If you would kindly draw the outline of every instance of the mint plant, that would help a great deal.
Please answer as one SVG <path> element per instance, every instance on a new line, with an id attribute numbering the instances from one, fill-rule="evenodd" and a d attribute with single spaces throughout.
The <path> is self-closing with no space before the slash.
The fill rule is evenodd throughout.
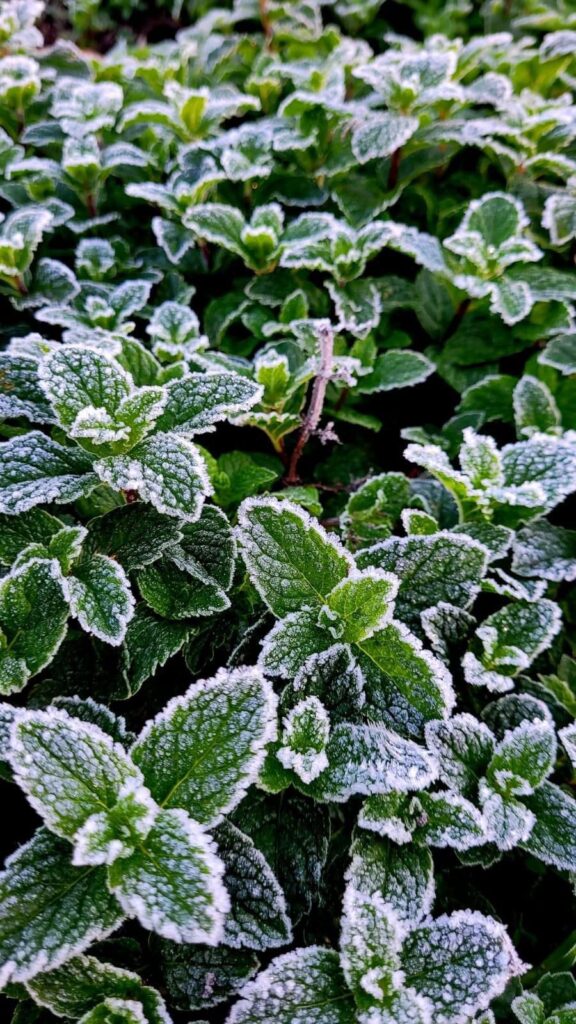
<path id="1" fill-rule="evenodd" d="M 218 8 L 204 0 L 169 2 L 8 0 L 0 5 L 0 692 L 0 780 L 6 824 L 0 885 L 0 994 L 10 1024 L 293 1024 L 568 1024 L 576 1020 L 574 915 L 576 735 L 576 286 L 574 272 L 576 229 L 576 22 L 570 2 L 476 0 L 231 0 Z"/>

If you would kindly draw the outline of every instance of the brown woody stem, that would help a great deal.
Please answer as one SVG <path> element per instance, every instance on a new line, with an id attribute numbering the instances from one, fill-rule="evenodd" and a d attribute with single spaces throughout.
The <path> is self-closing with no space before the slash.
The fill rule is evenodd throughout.
<path id="1" fill-rule="evenodd" d="M 309 405 L 292 454 L 287 475 L 284 481 L 288 484 L 295 484 L 299 481 L 298 470 L 299 460 L 310 437 L 317 428 L 322 414 L 328 382 L 331 378 L 334 342 L 334 335 L 330 325 L 323 325 L 318 332 L 320 351 L 320 363 L 317 375 L 314 379 Z"/>

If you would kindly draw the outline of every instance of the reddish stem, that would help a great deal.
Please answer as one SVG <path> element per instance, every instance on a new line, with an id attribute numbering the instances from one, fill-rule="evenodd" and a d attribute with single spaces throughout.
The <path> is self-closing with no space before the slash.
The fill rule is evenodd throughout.
<path id="1" fill-rule="evenodd" d="M 320 347 L 320 366 L 313 383 L 310 401 L 302 426 L 291 457 L 288 473 L 285 479 L 285 484 L 295 484 L 299 481 L 298 464 L 304 449 L 310 437 L 316 429 L 321 417 L 328 383 L 331 377 L 334 342 L 334 335 L 330 325 L 323 325 L 319 330 L 318 334 Z"/>
<path id="2" fill-rule="evenodd" d="M 395 188 L 397 184 L 402 154 L 402 147 L 398 147 L 392 154 L 390 164 L 387 186 L 390 191 Z"/>

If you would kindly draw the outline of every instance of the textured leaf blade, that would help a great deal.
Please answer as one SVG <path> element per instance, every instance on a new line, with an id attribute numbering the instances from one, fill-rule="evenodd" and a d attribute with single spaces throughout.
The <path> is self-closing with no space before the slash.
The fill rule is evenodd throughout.
<path id="1" fill-rule="evenodd" d="M 70 864 L 70 845 L 41 828 L 29 843 L 22 847 L 7 861 L 5 870 L 0 877 L 0 902 L 3 908 L 0 929 L 0 950 L 3 967 L 0 976 L 1 987 L 9 981 L 27 981 L 40 972 L 56 968 L 70 958 L 82 952 L 93 942 L 106 937 L 120 925 L 124 916 L 115 899 L 107 890 L 105 870 L 101 868 L 76 868 Z"/>
<path id="2" fill-rule="evenodd" d="M 168 939 L 179 942 L 204 942 L 211 945 L 220 942 L 229 902 L 222 880 L 223 866 L 216 853 L 214 844 L 204 831 L 181 810 L 164 810 L 159 813 L 143 847 L 129 857 L 117 859 L 109 868 L 109 887 L 128 916 L 136 916 L 142 925 Z"/>
<path id="3" fill-rule="evenodd" d="M 239 537 L 242 553 L 252 580 L 262 597 L 276 615 L 283 616 L 308 604 L 321 605 L 325 596 L 348 574 L 352 562 L 344 549 L 300 508 L 289 502 L 263 498 L 246 500 L 239 510 Z"/>
<path id="4" fill-rule="evenodd" d="M 229 672 L 222 670 L 214 677 L 194 684 L 183 697 L 174 698 L 159 715 L 148 723 L 132 750 L 134 761 L 140 768 L 155 799 L 165 807 L 184 807 L 195 820 L 205 824 L 214 823 L 240 801 L 262 765 L 266 744 L 274 738 L 276 702 L 272 689 L 257 669 L 240 669 Z"/>

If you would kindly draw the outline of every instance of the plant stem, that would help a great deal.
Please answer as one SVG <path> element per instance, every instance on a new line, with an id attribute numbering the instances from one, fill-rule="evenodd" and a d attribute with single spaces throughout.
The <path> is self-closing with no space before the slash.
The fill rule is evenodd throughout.
<path id="1" fill-rule="evenodd" d="M 468 311 L 472 301 L 469 297 L 462 300 L 457 308 L 453 318 L 446 333 L 446 338 L 450 337 L 457 329 Z"/>
<path id="2" fill-rule="evenodd" d="M 318 373 L 314 379 L 310 401 L 301 429 L 292 454 L 287 475 L 285 479 L 286 484 L 294 484 L 298 482 L 298 463 L 305 447 L 310 437 L 316 429 L 322 414 L 328 382 L 331 378 L 334 342 L 334 335 L 330 325 L 324 325 L 319 330 L 318 334 L 320 349 L 320 363 Z"/>
<path id="3" fill-rule="evenodd" d="M 402 147 L 398 147 L 392 154 L 390 164 L 387 187 L 390 191 L 395 188 L 397 184 L 402 153 Z"/>
<path id="4" fill-rule="evenodd" d="M 266 47 L 268 50 L 272 49 L 273 31 L 268 8 L 268 0 L 258 0 L 260 17 L 262 27 L 264 34 Z"/>

